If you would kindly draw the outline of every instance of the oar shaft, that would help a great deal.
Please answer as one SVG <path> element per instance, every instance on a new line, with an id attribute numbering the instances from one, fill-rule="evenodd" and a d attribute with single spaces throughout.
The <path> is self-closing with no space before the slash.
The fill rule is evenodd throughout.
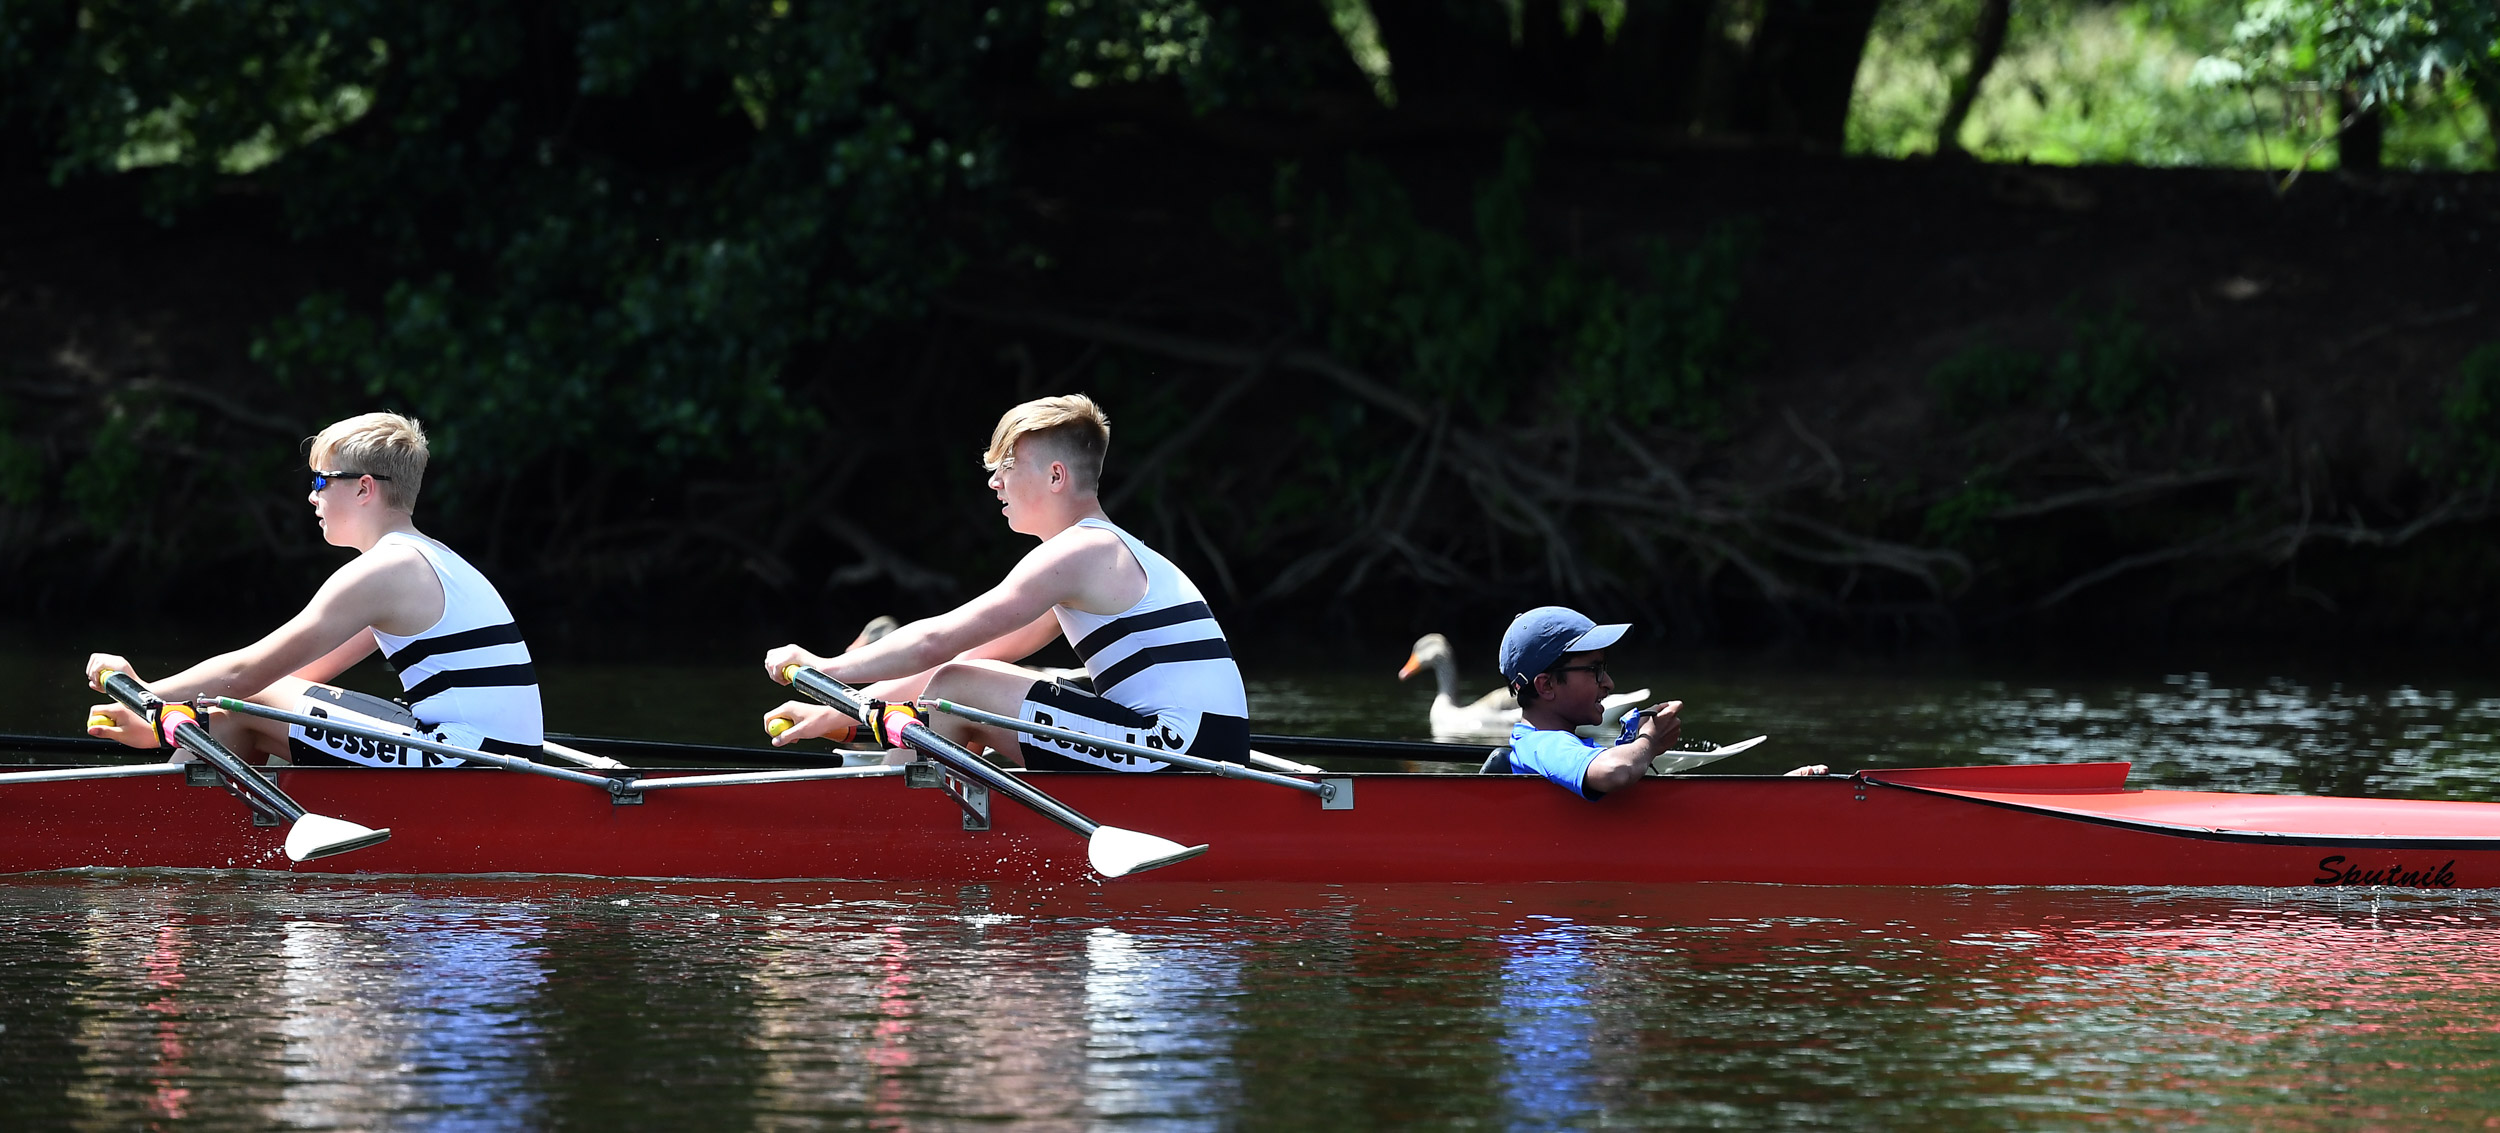
<path id="1" fill-rule="evenodd" d="M 995 791 L 1005 795 L 1089 840 L 1101 825 L 988 763 L 983 758 L 916 721 L 901 728 L 898 738 Z M 867 717 L 866 707 L 849 688 L 813 668 L 793 665 L 787 673 L 792 685 L 813 698 L 858 720 Z"/>
<path id="2" fill-rule="evenodd" d="M 107 767 L 69 768 L 38 771 L 0 773 L 0 784 L 52 782 L 150 776 L 183 772 L 185 765 L 174 763 L 151 763 Z"/>
<path id="3" fill-rule="evenodd" d="M 68 754 L 90 753 L 99 754 L 114 753 L 128 755 L 132 749 L 115 741 L 86 736 L 71 737 L 18 734 L 0 734 L 0 751 L 29 752 L 54 752 Z"/>
<path id="4" fill-rule="evenodd" d="M 229 750 L 184 710 L 172 727 L 166 730 L 171 741 L 201 757 L 247 798 L 290 823 L 303 817 L 307 811 Z M 104 675 L 104 692 L 154 724 L 159 724 L 167 707 L 159 697 L 126 673 L 111 672 Z"/>
<path id="5" fill-rule="evenodd" d="M 657 778 L 637 778 L 632 781 L 633 789 L 642 792 L 664 789 L 721 786 L 763 785 L 790 782 L 899 776 L 906 773 L 903 767 L 881 765 L 772 771 L 737 772 Z"/>
<path id="6" fill-rule="evenodd" d="M 606 737 L 590 737 L 560 733 L 548 733 L 549 740 L 624 757 L 642 765 L 677 766 L 686 761 L 729 762 L 741 767 L 821 767 L 843 753 L 836 751 L 804 751 L 794 748 L 759 748 Z"/>
<path id="7" fill-rule="evenodd" d="M 1329 790 L 1322 784 L 1254 769 L 1238 764 L 1112 740 L 1065 728 L 1038 723 L 974 708 L 943 699 L 929 701 L 939 710 L 984 724 L 1101 748 L 1145 759 L 1190 767 L 1224 776 L 1267 783 L 1325 796 Z"/>
<path id="8" fill-rule="evenodd" d="M 1298 751 L 1362 758 L 1435 760 L 1450 762 L 1481 762 L 1494 748 L 1507 747 L 1506 743 L 1461 744 L 1288 735 L 1254 734 L 1248 737 L 1252 745 L 1266 749 Z"/>
<path id="9" fill-rule="evenodd" d="M 538 764 L 530 760 L 471 749 L 330 717 L 317 717 L 288 711 L 237 699 L 220 697 L 216 704 L 221 709 L 298 725 L 307 728 L 339 732 L 520 772 L 534 774 L 607 789 L 611 781 L 609 777 L 570 769 Z"/>

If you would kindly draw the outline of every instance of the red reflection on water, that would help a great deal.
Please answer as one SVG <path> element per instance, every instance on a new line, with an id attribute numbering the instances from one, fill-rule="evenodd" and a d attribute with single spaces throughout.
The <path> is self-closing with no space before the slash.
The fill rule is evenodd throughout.
<path id="1" fill-rule="evenodd" d="M 907 1105 L 905 1072 L 915 1060 L 908 1042 L 913 1028 L 913 976 L 909 946 L 899 925 L 887 925 L 883 930 L 883 940 L 878 962 L 880 974 L 876 989 L 878 1019 L 871 1031 L 874 1040 L 866 1059 L 878 1069 L 871 1108 L 873 1128 L 905 1128 L 903 1115 Z"/>
<path id="2" fill-rule="evenodd" d="M 154 1091 L 146 1106 L 153 1116 L 174 1120 L 185 1118 L 191 1090 L 175 1084 L 189 1073 L 187 1044 L 183 1035 L 183 1020 L 177 998 L 186 978 L 182 965 L 194 948 L 185 927 L 178 921 L 160 927 L 152 949 L 142 962 L 149 985 L 163 994 L 143 1008 L 160 1016 L 154 1028 L 157 1042 L 157 1074 L 151 1078 Z"/>
<path id="3" fill-rule="evenodd" d="M 2313 1013 L 2334 1012 L 2357 1017 L 2332 1029 L 2365 1035 L 2398 1025 L 2367 1020 L 2414 1014 L 2425 1003 L 2439 1003 L 2445 1018 L 2431 1027 L 2401 1024 L 2410 1033 L 2500 1034 L 2500 997 L 2492 997 L 2492 977 L 2500 972 L 2500 915 L 2406 910 L 2396 915 L 2369 914 L 2362 919 L 2314 910 L 2242 907 L 2135 921 L 2099 919 L 2037 925 L 2038 943 L 2022 950 L 2020 968 L 2043 974 L 2077 970 L 2144 969 L 2168 988 L 2192 990 L 2198 1000 L 2216 1003 L 2262 1004 Z M 2222 1036 L 2239 1028 L 2180 1021 L 2188 1032 Z"/>

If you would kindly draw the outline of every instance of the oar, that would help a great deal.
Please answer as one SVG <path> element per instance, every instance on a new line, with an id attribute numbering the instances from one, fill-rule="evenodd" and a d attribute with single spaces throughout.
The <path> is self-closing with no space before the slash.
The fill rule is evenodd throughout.
<path id="1" fill-rule="evenodd" d="M 93 780 L 148 776 L 183 772 L 185 768 L 180 764 L 157 762 L 144 764 L 126 764 L 103 767 L 69 768 L 36 771 L 0 773 L 0 784 Z"/>
<path id="2" fill-rule="evenodd" d="M 1088 840 L 1089 864 L 1102 877 L 1114 878 L 1182 861 L 1207 852 L 1208 845 L 1187 846 L 1153 835 L 1097 823 L 988 762 L 914 719 L 899 714 L 890 718 L 887 742 L 920 750 L 995 791 L 1009 797 Z M 784 669 L 784 678 L 810 697 L 858 720 L 870 715 L 855 691 L 819 671 L 798 664 Z"/>
<path id="3" fill-rule="evenodd" d="M 1234 763 L 1112 740 L 1057 726 L 1041 724 L 970 707 L 941 698 L 925 702 L 944 712 L 993 726 L 1061 740 L 1069 743 L 1090 745 L 1147 760 L 1171 763 L 1228 777 L 1268 783 L 1317 795 L 1325 801 L 1333 799 L 1336 790 L 1328 784 L 1284 776 Z"/>
<path id="4" fill-rule="evenodd" d="M 1700 751 L 1671 751 L 1653 758 L 1650 770 L 1652 774 L 1665 775 L 1687 771 L 1748 750 L 1767 741 L 1768 736 L 1757 736 L 1749 739 Z"/>
<path id="5" fill-rule="evenodd" d="M 643 765 L 673 766 L 675 761 L 729 762 L 741 766 L 823 767 L 833 757 L 844 753 L 803 751 L 792 748 L 756 748 L 609 737 L 591 737 L 549 732 L 548 739 L 621 756 Z M 776 719 L 785 731 L 790 723 Z"/>
<path id="6" fill-rule="evenodd" d="M 196 713 L 186 705 L 168 705 L 129 674 L 107 671 L 101 682 L 104 691 L 158 728 L 164 739 L 203 758 L 233 787 L 253 803 L 291 823 L 283 844 L 289 860 L 300 862 L 348 852 L 386 841 L 392 832 L 309 812 L 221 744 L 197 720 Z"/>
<path id="7" fill-rule="evenodd" d="M 52 752 L 68 754 L 134 754 L 128 746 L 111 740 L 88 736 L 69 737 L 19 734 L 0 734 L 0 751 L 31 752 Z"/>
<path id="8" fill-rule="evenodd" d="M 1249 740 L 1257 746 L 1355 758 L 1426 760 L 1478 764 L 1493 750 L 1510 746 L 1506 743 L 1467 744 L 1264 734 L 1252 734 Z M 1758 736 L 1743 741 L 1699 751 L 1678 751 L 1661 754 L 1655 762 L 1666 774 L 1666 764 L 1674 760 L 1674 770 L 1685 770 L 1746 751 L 1766 741 L 1768 737 Z"/>
<path id="9" fill-rule="evenodd" d="M 1363 758 L 1428 760 L 1479 764 L 1493 749 L 1508 747 L 1507 743 L 1465 744 L 1266 734 L 1252 734 L 1248 740 L 1256 747 Z"/>
<path id="10" fill-rule="evenodd" d="M 615 791 L 615 781 L 607 776 L 541 764 L 519 757 L 486 752 L 331 717 L 315 717 L 221 696 L 216 704 L 219 708 L 314 729 L 334 731 L 524 773 L 535 774 Z"/>
<path id="11" fill-rule="evenodd" d="M 218 706 L 227 710 L 364 737 L 519 772 L 538 775 L 598 787 L 617 797 L 661 789 L 768 784 L 843 778 L 863 778 L 904 774 L 901 767 L 846 767 L 686 776 L 664 779 L 644 779 L 614 761 L 605 761 L 610 767 L 629 771 L 624 776 L 596 775 L 572 769 L 539 764 L 524 758 L 487 752 L 331 718 L 302 715 L 249 702 L 221 699 Z"/>

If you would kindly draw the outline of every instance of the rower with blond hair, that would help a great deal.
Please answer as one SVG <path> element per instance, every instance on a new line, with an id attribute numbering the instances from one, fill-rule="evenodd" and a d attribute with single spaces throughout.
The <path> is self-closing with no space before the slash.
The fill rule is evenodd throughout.
<path id="1" fill-rule="evenodd" d="M 1042 541 L 991 590 L 951 611 L 900 626 L 877 640 L 828 658 L 791 644 L 767 652 L 765 667 L 777 681 L 792 664 L 810 666 L 848 684 L 869 684 L 866 695 L 895 704 L 932 697 L 1126 744 L 1241 763 L 1248 756 L 1247 695 L 1226 638 L 1198 588 L 1175 565 L 1108 519 L 1098 498 L 1110 422 L 1090 397 L 1072 395 L 1025 401 L 999 419 L 983 460 L 1009 528 Z M 934 726 L 959 743 L 992 751 L 1012 763 L 1035 769 L 1157 771 L 1171 763 L 944 716 Z M 832 709 L 794 700 L 766 714 L 796 724 L 774 737 L 776 745 L 842 730 L 849 718 Z M 1092 691 L 1018 663 L 1064 635 L 1091 673 Z"/>
<path id="2" fill-rule="evenodd" d="M 146 684 L 168 704 L 199 696 L 226 697 L 492 753 L 533 758 L 543 750 L 542 710 L 532 658 L 511 613 L 494 586 L 461 556 L 415 529 L 413 515 L 427 468 L 428 442 L 418 422 L 397 413 L 370 413 L 333 423 L 309 443 L 310 503 L 327 542 L 359 552 L 327 580 L 300 613 L 256 642 Z M 457 765 L 460 760 L 373 739 L 212 709 L 206 716 L 213 735 L 239 755 L 304 764 L 357 764 L 410 767 Z M 378 649 L 391 663 L 403 688 L 404 704 L 327 683 Z M 93 707 L 89 733 L 139 747 L 156 747 L 157 737 L 146 721 L 117 703 Z M 97 689 L 108 670 L 139 675 L 118 655 L 96 652 L 86 664 L 88 682 Z"/>

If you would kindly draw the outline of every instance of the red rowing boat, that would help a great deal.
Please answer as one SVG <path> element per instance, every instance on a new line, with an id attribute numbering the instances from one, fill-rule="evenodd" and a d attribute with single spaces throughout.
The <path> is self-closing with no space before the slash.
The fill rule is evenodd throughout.
<path id="1" fill-rule="evenodd" d="M 1158 882 L 1749 882 L 1844 885 L 2389 886 L 2428 889 L 2500 888 L 2500 804 L 2127 789 L 2127 763 L 1881 770 L 1828 778 L 1701 776 L 1659 779 L 1591 804 L 1529 776 L 1327 772 L 1328 797 L 1202 774 L 1029 773 L 1017 777 L 1100 819 L 1211 850 L 1145 874 Z M 638 770 L 640 789 L 617 792 L 490 769 L 275 768 L 269 775 L 304 807 L 393 832 L 387 843 L 298 864 L 281 852 L 281 826 L 254 826 L 250 806 L 202 773 L 0 785 L 0 873 L 89 868 L 251 869 L 328 874 L 437 875 L 554 874 L 657 878 L 1064 882 L 1088 878 L 1083 843 L 1047 819 L 925 765 L 919 774 L 867 768 L 860 777 L 665 789 L 663 783 L 710 772 Z"/>

